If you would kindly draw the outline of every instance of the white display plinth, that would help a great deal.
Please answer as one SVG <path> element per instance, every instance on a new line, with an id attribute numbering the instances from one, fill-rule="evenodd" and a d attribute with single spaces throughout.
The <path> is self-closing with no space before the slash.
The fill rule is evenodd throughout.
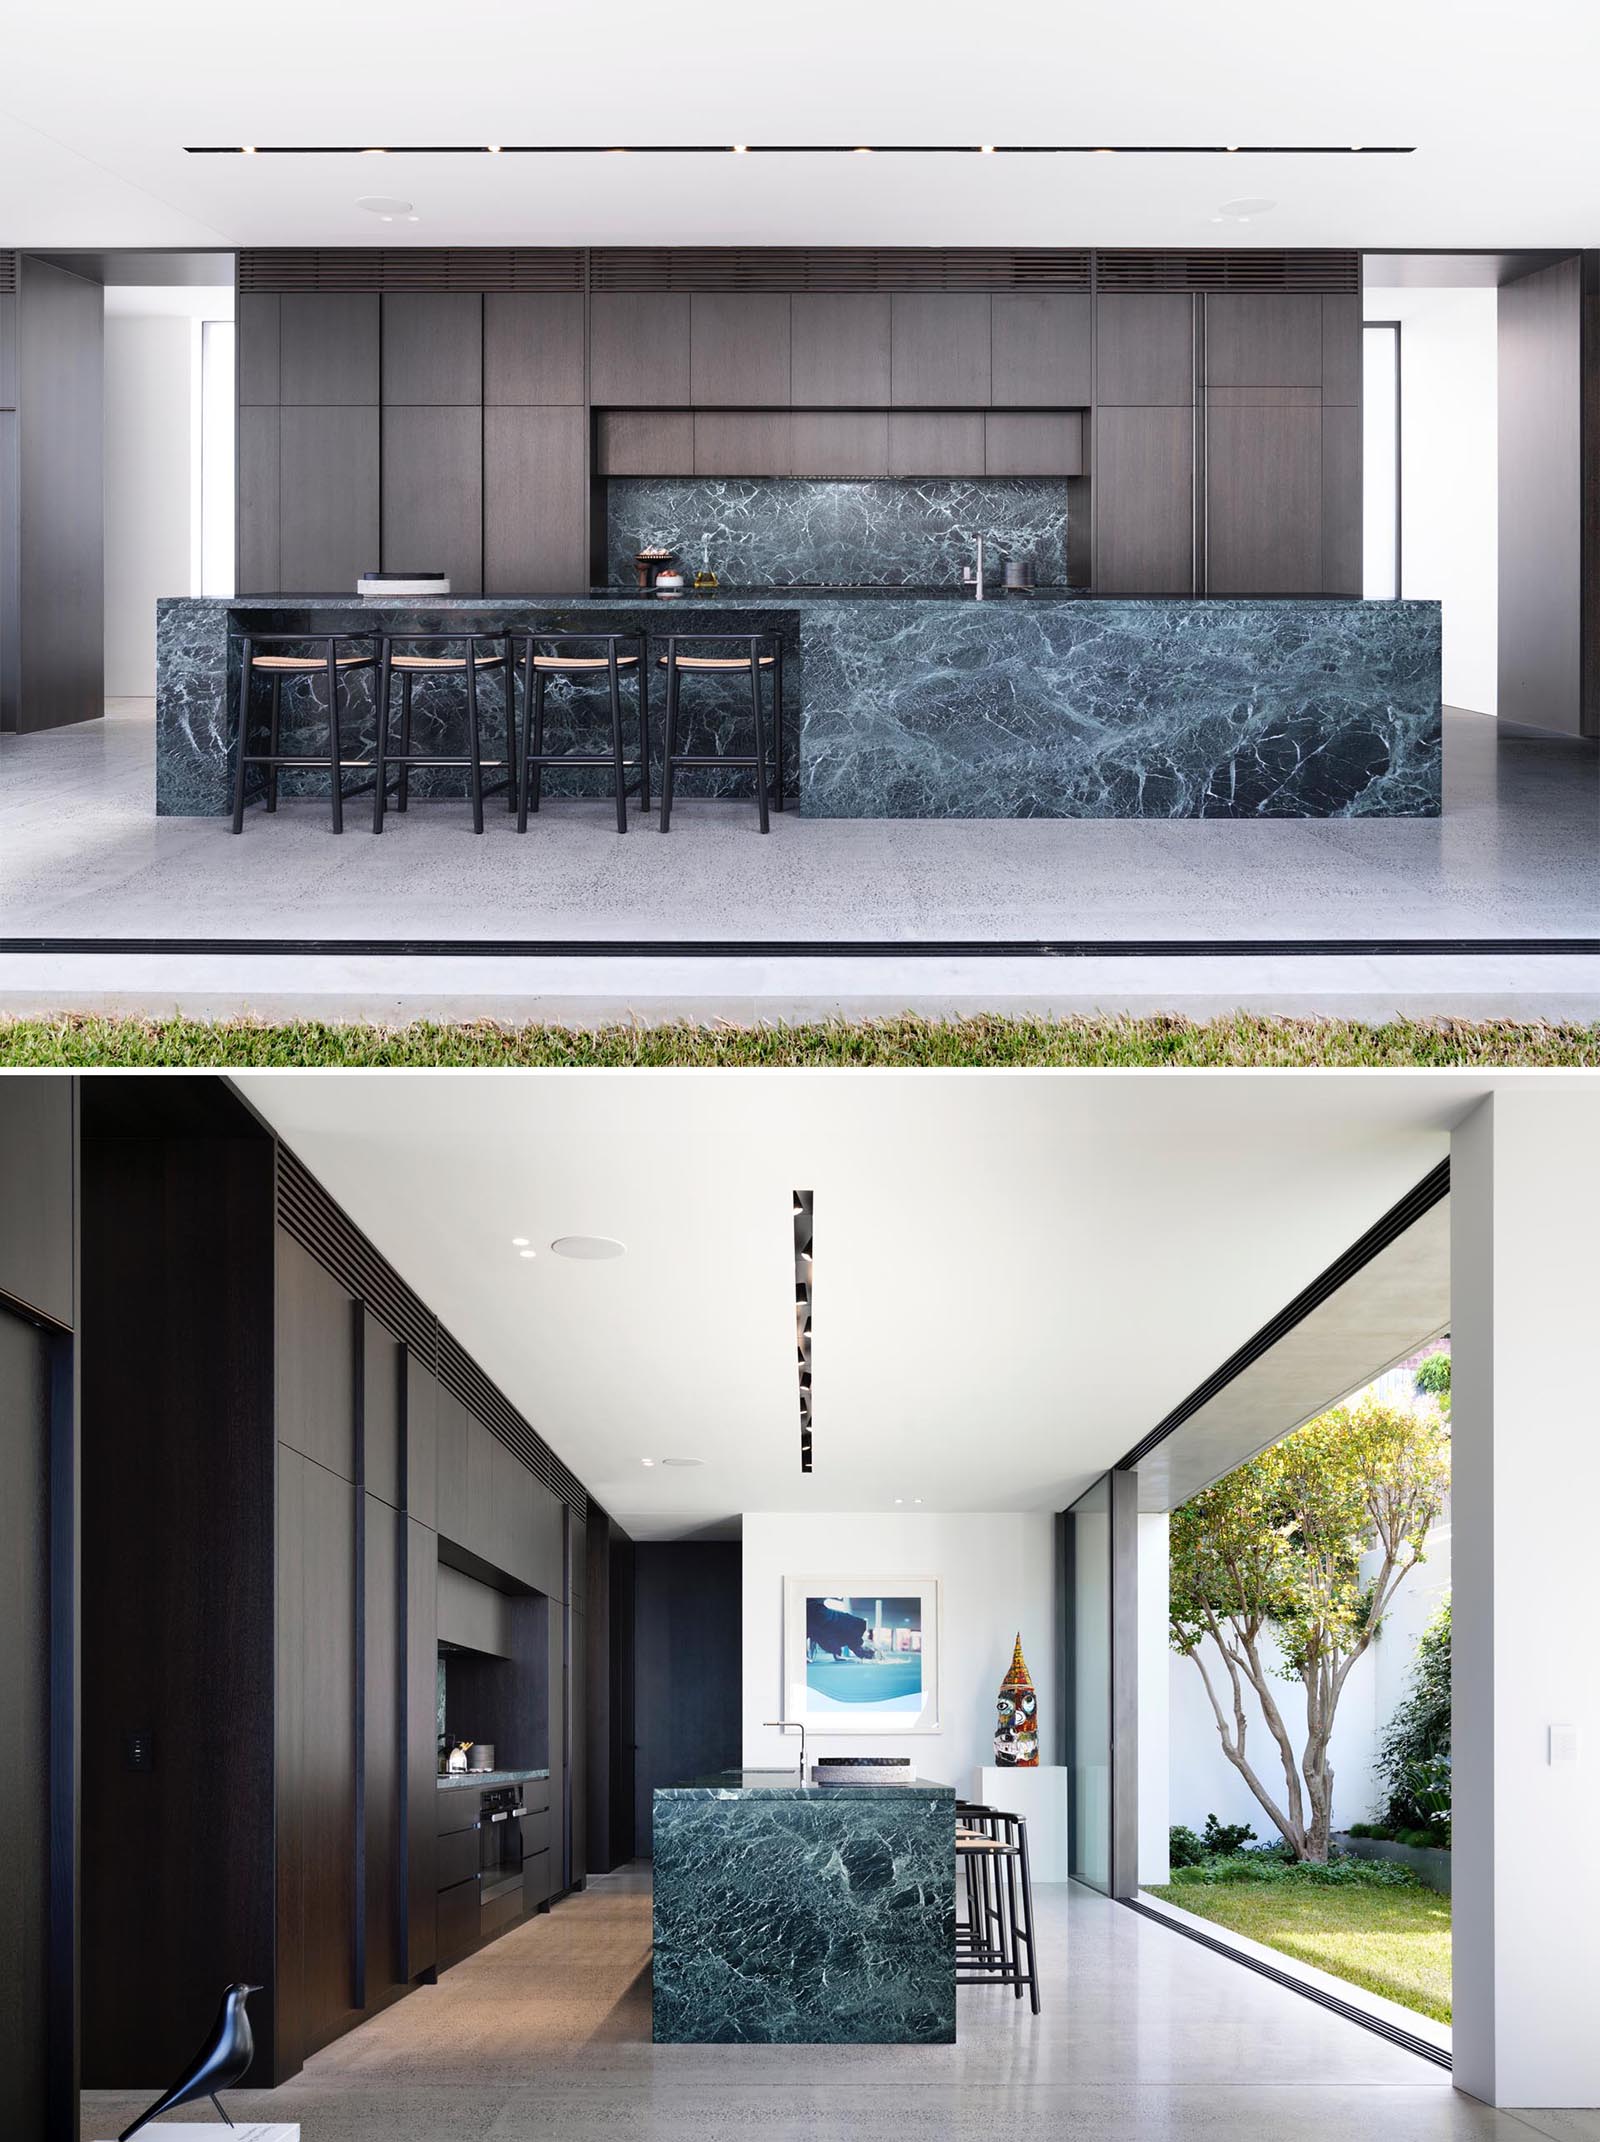
<path id="1" fill-rule="evenodd" d="M 242 2119 L 231 2126 L 215 2121 L 203 2124 L 175 2124 L 159 2121 L 144 2131 L 156 2142 L 300 2142 L 301 2127 L 299 2122 L 255 2122 Z"/>
<path id="2" fill-rule="evenodd" d="M 1068 1769 L 1064 1766 L 1041 1766 L 1033 1768 L 980 1767 L 975 1773 L 974 1798 L 979 1802 L 1020 1816 L 1026 1823 L 1031 1878 L 1035 1884 L 1061 1882 L 1068 1880 Z"/>

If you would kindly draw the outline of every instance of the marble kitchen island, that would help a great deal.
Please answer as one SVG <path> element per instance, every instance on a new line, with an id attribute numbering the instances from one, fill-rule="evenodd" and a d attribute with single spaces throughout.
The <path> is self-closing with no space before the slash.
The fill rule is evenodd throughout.
<path id="1" fill-rule="evenodd" d="M 767 632 L 783 637 L 787 792 L 806 818 L 1306 818 L 1438 816 L 1441 801 L 1440 610 L 1436 602 L 1334 598 L 1113 598 L 1046 590 L 978 602 L 954 589 L 883 588 L 812 593 L 774 587 L 668 601 L 618 593 L 433 600 L 299 596 L 173 599 L 158 605 L 157 813 L 226 816 L 239 641 L 252 631 L 358 634 L 394 630 L 647 630 L 658 648 L 668 634 Z M 748 684 L 699 677 L 686 688 L 684 749 L 715 751 L 749 735 Z M 436 684 L 417 696 L 417 749 L 459 750 L 464 720 L 459 686 Z M 284 748 L 325 752 L 326 724 L 304 679 L 284 690 Z M 347 758 L 371 754 L 373 727 L 370 672 L 353 681 L 343 735 Z M 587 690 L 563 748 L 596 748 L 605 695 Z M 749 794 L 749 774 L 685 775 L 679 793 Z M 482 694 L 485 755 L 498 755 L 502 715 L 498 684 Z M 547 793 L 602 793 L 605 774 L 547 773 Z M 461 793 L 463 776 L 451 772 L 414 776 L 413 793 Z M 285 793 L 326 794 L 325 774 L 285 775 Z M 659 755 L 665 693 L 654 670 L 653 725 Z M 551 688 L 551 738 L 561 734 L 564 691 Z"/>
<path id="2" fill-rule="evenodd" d="M 949 2044 L 956 2038 L 954 1790 L 945 1785 L 842 1786 L 806 1784 L 793 1770 L 728 1772 L 655 1791 L 653 1798 L 653 2036 L 660 2043 Z"/>

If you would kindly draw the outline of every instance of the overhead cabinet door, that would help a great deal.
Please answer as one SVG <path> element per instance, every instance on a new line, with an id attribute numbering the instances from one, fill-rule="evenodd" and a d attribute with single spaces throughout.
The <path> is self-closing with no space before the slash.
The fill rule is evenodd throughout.
<path id="1" fill-rule="evenodd" d="M 279 380 L 282 403 L 296 406 L 376 405 L 379 400 L 380 302 L 377 295 L 346 293 L 284 294 L 280 300 Z"/>
<path id="2" fill-rule="evenodd" d="M 1276 292 L 1212 294 L 1205 299 L 1205 376 L 1208 387 L 1304 386 L 1320 389 L 1323 375 L 1323 300 L 1319 295 Z"/>
<path id="3" fill-rule="evenodd" d="M 790 398 L 790 298 L 785 294 L 695 294 L 691 300 L 691 398 L 696 407 L 786 406 Z"/>
<path id="4" fill-rule="evenodd" d="M 1191 407 L 1195 398 L 1195 299 L 1183 293 L 1107 293 L 1097 298 L 1095 314 L 1096 402 L 1101 406 L 1158 407 Z"/>
<path id="5" fill-rule="evenodd" d="M 891 300 L 887 294 L 816 294 L 795 294 L 791 300 L 791 401 L 796 409 L 850 407 L 865 409 L 883 408 L 891 397 Z"/>
<path id="6" fill-rule="evenodd" d="M 597 406 L 647 406 L 684 407 L 690 402 L 690 297 L 674 293 L 602 293 L 595 294 L 590 301 L 590 401 Z"/>
<path id="7" fill-rule="evenodd" d="M 385 404 L 472 405 L 483 399 L 483 300 L 479 296 L 459 293 L 421 292 L 386 295 L 383 300 L 382 397 Z"/>
<path id="8" fill-rule="evenodd" d="M 1020 293 L 995 295 L 991 301 L 992 392 L 989 398 L 995 407 L 1068 408 L 1087 406 L 1092 398 L 1091 301 L 1087 294 Z"/>
<path id="9" fill-rule="evenodd" d="M 983 407 L 991 398 L 990 299 L 987 295 L 896 293 L 892 299 L 891 399 L 895 406 Z"/>
<path id="10" fill-rule="evenodd" d="M 280 508 L 281 586 L 284 592 L 348 594 L 364 572 L 371 570 L 379 552 L 379 410 L 373 407 L 285 406 L 281 412 Z"/>
<path id="11" fill-rule="evenodd" d="M 578 294 L 491 293 L 483 299 L 483 387 L 485 403 L 529 406 L 580 405 L 585 401 L 584 358 L 584 298 Z"/>

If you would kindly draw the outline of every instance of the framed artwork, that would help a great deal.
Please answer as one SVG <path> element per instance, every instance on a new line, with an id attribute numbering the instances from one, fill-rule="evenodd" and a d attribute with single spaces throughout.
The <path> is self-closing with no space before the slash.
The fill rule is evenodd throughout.
<path id="1" fill-rule="evenodd" d="M 834 1734 L 932 1733 L 939 1731 L 939 1581 L 933 1578 L 868 1576 L 785 1577 L 783 1717 Z"/>

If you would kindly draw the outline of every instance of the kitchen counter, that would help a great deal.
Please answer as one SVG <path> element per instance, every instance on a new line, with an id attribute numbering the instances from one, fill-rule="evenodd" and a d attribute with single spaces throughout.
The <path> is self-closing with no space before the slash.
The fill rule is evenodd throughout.
<path id="1" fill-rule="evenodd" d="M 654 2038 L 663 2042 L 953 2044 L 956 2032 L 954 1791 L 939 1784 L 818 1786 L 789 1771 L 733 1771 L 656 1790 L 653 1797 Z"/>
<path id="2" fill-rule="evenodd" d="M 440 1790 L 462 1789 L 469 1787 L 487 1788 L 550 1779 L 548 1767 L 527 1769 L 497 1769 L 452 1775 L 440 1774 L 435 1783 Z"/>
<path id="3" fill-rule="evenodd" d="M 165 600 L 158 605 L 157 812 L 224 816 L 231 807 L 229 759 L 239 636 L 254 631 L 371 632 L 383 626 L 439 631 L 474 620 L 481 629 L 646 630 L 656 639 L 716 632 L 776 632 L 785 644 L 786 787 L 806 817 L 1434 817 L 1441 808 L 1440 608 L 1436 602 L 1318 598 L 1116 598 L 1056 588 L 976 600 L 954 588 L 814 590 L 776 588 L 664 599 L 634 591 L 522 597 L 378 598 L 273 595 Z M 683 749 L 700 752 L 748 738 L 748 681 L 698 676 L 685 694 Z M 552 680 L 549 723 L 556 748 L 596 748 L 605 695 Z M 432 682 L 416 696 L 416 749 L 460 749 L 461 685 Z M 284 687 L 284 749 L 325 751 L 327 730 L 310 681 Z M 346 758 L 371 752 L 371 672 L 353 682 L 344 736 Z M 684 775 L 679 794 L 749 794 L 748 773 Z M 603 793 L 607 774 L 547 770 L 547 793 Z M 499 753 L 501 687 L 479 692 L 487 755 Z M 463 775 L 425 771 L 413 776 L 413 793 L 462 793 Z M 286 774 L 283 791 L 325 795 L 325 775 Z M 657 671 L 652 709 L 659 751 L 663 696 Z"/>

